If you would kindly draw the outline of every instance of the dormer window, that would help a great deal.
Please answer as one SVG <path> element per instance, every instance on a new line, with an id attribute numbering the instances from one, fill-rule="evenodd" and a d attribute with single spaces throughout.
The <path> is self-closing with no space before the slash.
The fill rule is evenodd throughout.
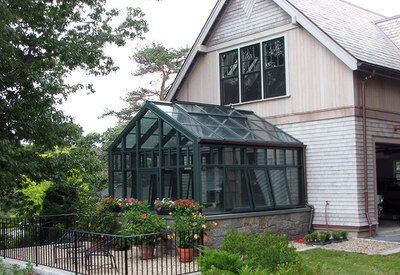
<path id="1" fill-rule="evenodd" d="M 220 54 L 220 73 L 221 95 L 221 104 L 224 105 L 246 102 L 282 96 L 286 95 L 285 70 L 285 60 L 284 37 L 271 40 L 223 53 Z"/>

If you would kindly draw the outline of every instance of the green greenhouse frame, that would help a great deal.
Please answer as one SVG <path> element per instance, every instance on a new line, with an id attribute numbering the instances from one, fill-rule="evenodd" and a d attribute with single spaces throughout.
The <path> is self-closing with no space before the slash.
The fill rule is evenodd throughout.
<path id="1" fill-rule="evenodd" d="M 233 107 L 189 102 L 164 102 L 148 101 L 110 146 L 108 150 L 109 158 L 109 194 L 121 198 L 132 197 L 152 203 L 158 198 L 183 199 L 192 199 L 206 205 L 205 213 L 215 214 L 296 208 L 305 206 L 304 155 L 305 146 L 301 142 L 250 111 L 234 109 Z"/>

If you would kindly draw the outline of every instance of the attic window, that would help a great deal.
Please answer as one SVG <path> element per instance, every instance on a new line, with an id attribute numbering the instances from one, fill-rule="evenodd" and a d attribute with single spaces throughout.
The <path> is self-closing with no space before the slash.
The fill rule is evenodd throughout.
<path id="1" fill-rule="evenodd" d="M 275 39 L 241 48 L 239 53 L 239 49 L 234 50 L 220 54 L 220 64 L 221 104 L 225 105 L 264 99 L 282 96 L 286 94 L 285 71 L 285 58 L 284 37 Z"/>

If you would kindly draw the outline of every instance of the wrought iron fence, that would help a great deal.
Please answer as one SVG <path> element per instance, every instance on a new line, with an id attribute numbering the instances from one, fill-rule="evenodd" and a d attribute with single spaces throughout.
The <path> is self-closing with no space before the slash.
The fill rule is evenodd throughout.
<path id="1" fill-rule="evenodd" d="M 74 215 L 66 215 L 62 216 L 25 218 L 14 218 L 0 219 L 1 225 L 0 256 L 7 258 L 12 258 L 73 272 L 77 274 L 179 274 L 198 272 L 197 257 L 199 253 L 198 249 L 203 243 L 205 235 L 203 229 L 194 229 L 186 231 L 168 231 L 159 233 L 131 236 L 125 236 L 95 233 L 73 230 Z"/>

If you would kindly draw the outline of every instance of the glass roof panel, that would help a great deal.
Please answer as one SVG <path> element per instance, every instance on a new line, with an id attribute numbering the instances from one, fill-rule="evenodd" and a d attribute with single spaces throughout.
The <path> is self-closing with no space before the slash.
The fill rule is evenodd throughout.
<path id="1" fill-rule="evenodd" d="M 237 110 L 229 106 L 225 106 L 186 102 L 151 102 L 173 119 L 172 125 L 178 124 L 184 127 L 199 139 L 231 140 L 234 141 L 249 141 L 283 143 L 301 143 L 287 134 L 250 111 L 244 110 Z"/>

